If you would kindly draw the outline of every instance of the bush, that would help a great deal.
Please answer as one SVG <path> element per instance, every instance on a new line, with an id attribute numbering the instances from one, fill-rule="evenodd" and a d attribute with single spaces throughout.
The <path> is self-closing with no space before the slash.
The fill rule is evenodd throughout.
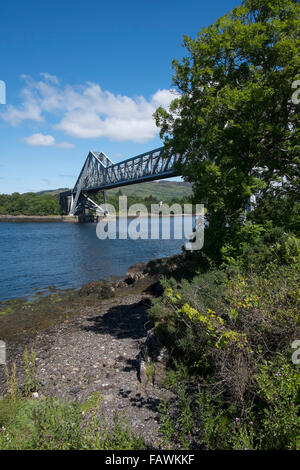
<path id="1" fill-rule="evenodd" d="M 299 409 L 300 401 L 299 378 L 299 372 L 295 366 L 287 361 L 287 358 L 282 355 L 278 354 L 271 360 L 263 361 L 257 365 L 257 371 L 254 377 L 255 381 L 254 389 L 259 399 L 259 405 L 258 420 L 262 431 L 259 446 L 263 449 L 300 449 L 300 428 Z"/>
<path id="2" fill-rule="evenodd" d="M 288 358 L 278 354 L 271 360 L 256 364 L 255 380 L 251 387 L 252 398 L 247 400 L 242 408 L 235 403 L 226 403 L 220 391 L 220 386 L 216 384 L 209 386 L 197 383 L 194 378 L 187 379 L 182 377 L 172 388 L 176 396 L 174 400 L 164 401 L 160 409 L 160 431 L 163 437 L 164 444 L 167 448 L 178 447 L 186 449 L 233 450 L 274 450 L 278 449 L 293 450 L 300 450 L 299 421 L 299 383 L 298 372 L 295 366 L 287 363 Z"/>
<path id="3" fill-rule="evenodd" d="M 274 269 L 278 266 L 295 264 L 300 263 L 300 239 L 291 233 L 286 233 L 282 228 L 278 227 L 267 230 L 262 226 L 256 225 L 245 225 L 238 233 L 236 238 L 222 247 L 221 251 L 222 255 L 223 267 L 228 265 L 237 266 L 245 270 L 250 270 L 259 272 L 267 267 L 270 269 L 270 265 Z"/>
<path id="4" fill-rule="evenodd" d="M 292 256 L 290 265 L 277 265 L 275 272 L 269 265 L 262 273 L 230 269 L 209 272 L 195 276 L 191 282 L 163 279 L 164 294 L 160 299 L 156 299 L 150 311 L 150 318 L 154 321 L 156 331 L 171 353 L 173 364 L 177 371 L 170 373 L 165 385 L 173 387 L 177 397 L 176 401 L 166 406 L 164 414 L 168 413 L 168 429 L 174 429 L 169 438 L 179 445 L 224 449 L 294 449 L 299 447 L 296 430 L 299 425 L 298 413 L 299 407 L 298 375 L 297 366 L 291 363 L 291 344 L 300 333 L 300 322 L 299 317 L 300 299 L 299 282 L 300 268 Z M 180 437 L 179 429 L 183 429 L 183 420 L 188 420 L 189 430 Z M 177 387 L 177 383 L 186 384 L 185 392 Z M 179 404 L 185 402 L 185 409 Z"/>

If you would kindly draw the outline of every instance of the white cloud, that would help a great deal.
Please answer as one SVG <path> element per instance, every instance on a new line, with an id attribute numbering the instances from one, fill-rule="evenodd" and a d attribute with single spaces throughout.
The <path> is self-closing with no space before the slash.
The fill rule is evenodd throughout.
<path id="1" fill-rule="evenodd" d="M 57 143 L 55 146 L 58 148 L 68 149 L 72 149 L 76 146 L 74 144 L 67 142 L 64 141 L 64 142 Z"/>
<path id="2" fill-rule="evenodd" d="M 4 120 L 8 122 L 13 126 L 17 126 L 25 120 L 29 120 L 37 122 L 42 122 L 43 118 L 41 114 L 42 111 L 40 107 L 35 103 L 25 100 L 21 107 L 19 109 L 12 105 L 7 105 L 7 110 L 0 115 Z"/>
<path id="3" fill-rule="evenodd" d="M 157 107 L 161 106 L 165 108 L 169 107 L 171 101 L 180 96 L 175 90 L 170 90 L 162 89 L 164 90 L 159 90 L 152 96 L 152 100 L 153 104 Z"/>
<path id="4" fill-rule="evenodd" d="M 43 147 L 47 147 L 68 148 L 74 148 L 74 145 L 70 143 L 66 142 L 56 143 L 55 139 L 53 136 L 49 135 L 45 135 L 41 133 L 36 133 L 24 139 L 27 144 L 31 146 Z"/>
<path id="5" fill-rule="evenodd" d="M 148 100 L 142 96 L 133 98 L 123 95 L 115 95 L 109 91 L 105 91 L 97 84 L 88 82 L 81 86 L 61 85 L 56 77 L 43 72 L 41 81 L 33 81 L 29 76 L 23 76 L 26 82 L 21 94 L 23 102 L 20 107 L 10 105 L 7 110 L 0 115 L 5 120 L 15 127 L 24 121 L 43 122 L 47 116 L 51 118 L 53 128 L 61 131 L 70 136 L 83 139 L 89 139 L 105 137 L 113 141 L 125 141 L 144 142 L 155 137 L 159 133 L 152 115 L 158 106 L 168 107 L 170 103 L 176 96 L 175 91 L 163 89 L 156 91 Z M 69 144 L 64 142 L 57 144 L 66 148 Z"/>
<path id="6" fill-rule="evenodd" d="M 55 144 L 55 140 L 53 136 L 49 135 L 44 135 L 40 133 L 36 133 L 38 134 L 34 134 L 24 139 L 30 146 L 54 146 Z"/>
<path id="7" fill-rule="evenodd" d="M 41 76 L 47 81 L 54 82 L 52 83 L 58 84 L 59 82 L 58 78 L 55 76 L 48 73 L 40 73 Z"/>

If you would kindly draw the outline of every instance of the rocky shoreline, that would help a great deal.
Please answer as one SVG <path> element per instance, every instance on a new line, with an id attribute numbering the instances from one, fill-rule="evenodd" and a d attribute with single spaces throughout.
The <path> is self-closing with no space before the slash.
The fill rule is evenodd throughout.
<path id="1" fill-rule="evenodd" d="M 0 215 L 0 222 L 14 222 L 19 223 L 30 222 L 28 223 L 37 222 L 46 222 L 87 223 L 95 223 L 101 220 L 113 220 L 125 218 L 130 219 L 134 219 L 135 217 L 150 218 L 148 217 L 157 218 L 164 217 L 164 215 L 159 214 L 152 214 L 148 213 L 140 213 L 136 216 L 132 215 L 124 214 L 126 215 L 121 214 L 109 215 L 104 218 L 103 216 L 84 216 L 56 215 L 51 215 L 45 216 L 33 215 L 29 216 L 23 215 Z M 198 214 L 186 213 L 176 214 L 170 213 L 169 215 L 171 218 L 182 217 L 188 217 Z M 169 216 L 165 215 L 167 217 Z"/>
<path id="2" fill-rule="evenodd" d="M 78 222 L 78 217 L 68 216 L 61 216 L 56 215 L 46 216 L 42 216 L 34 215 L 36 216 L 16 215 L 0 215 L 0 222 L 14 222 L 18 223 L 31 222 Z"/>
<path id="3" fill-rule="evenodd" d="M 38 397 L 55 397 L 65 400 L 85 400 L 95 392 L 99 392 L 103 398 L 100 408 L 109 423 L 116 411 L 126 418 L 135 432 L 144 438 L 150 447 L 159 448 L 161 439 L 159 434 L 158 409 L 161 398 L 169 394 L 161 385 L 167 359 L 166 352 L 154 334 L 147 313 L 153 297 L 160 293 L 159 275 L 149 274 L 146 264 L 139 264 L 131 268 L 124 279 L 112 282 L 98 281 L 84 285 L 79 291 L 66 293 L 59 301 L 54 293 L 47 298 L 37 300 L 37 305 L 30 308 L 38 311 L 42 305 L 48 305 L 49 324 L 40 320 L 34 323 L 35 313 L 24 309 L 26 302 L 20 307 L 22 311 L 0 315 L 0 334 L 7 344 L 7 356 L 9 368 L 16 361 L 19 385 L 24 383 L 23 354 L 25 346 L 35 351 L 37 365 L 36 374 L 39 387 L 36 393 Z M 4 366 L 0 366 L 0 395 L 5 395 L 7 391 L 4 370 Z M 157 365 L 156 376 L 147 366 L 152 360 L 152 355 Z M 19 318 L 28 316 L 28 323 Z M 47 308 L 42 314 L 47 317 Z M 16 324 L 17 315 L 20 321 Z"/>

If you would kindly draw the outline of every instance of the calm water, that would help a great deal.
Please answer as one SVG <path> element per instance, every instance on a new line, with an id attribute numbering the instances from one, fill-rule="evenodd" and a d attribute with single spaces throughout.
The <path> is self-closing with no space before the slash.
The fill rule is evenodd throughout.
<path id="1" fill-rule="evenodd" d="M 185 239 L 157 240 L 118 240 L 99 240 L 96 235 L 96 224 L 50 223 L 0 223 L 0 300 L 5 300 L 17 297 L 30 296 L 37 290 L 51 286 L 61 289 L 78 287 L 93 280 L 109 278 L 111 275 L 124 276 L 130 266 L 139 262 L 146 262 L 152 259 L 173 255 L 180 252 Z M 178 224 L 183 224 L 181 217 L 171 219 L 171 235 Z"/>

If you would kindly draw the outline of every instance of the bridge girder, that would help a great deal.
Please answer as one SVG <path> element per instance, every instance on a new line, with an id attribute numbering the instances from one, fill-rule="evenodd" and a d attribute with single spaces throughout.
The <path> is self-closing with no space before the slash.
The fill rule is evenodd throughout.
<path id="1" fill-rule="evenodd" d="M 163 155 L 164 146 L 151 151 L 128 159 L 118 163 L 114 163 L 102 152 L 96 152 L 90 151 L 86 159 L 72 192 L 72 202 L 70 211 L 70 215 L 74 215 L 82 209 L 84 199 L 87 194 L 95 193 L 122 186 L 160 179 L 168 178 L 176 176 L 175 165 L 180 161 L 184 161 L 184 156 L 177 154 L 172 154 L 167 157 Z"/>

